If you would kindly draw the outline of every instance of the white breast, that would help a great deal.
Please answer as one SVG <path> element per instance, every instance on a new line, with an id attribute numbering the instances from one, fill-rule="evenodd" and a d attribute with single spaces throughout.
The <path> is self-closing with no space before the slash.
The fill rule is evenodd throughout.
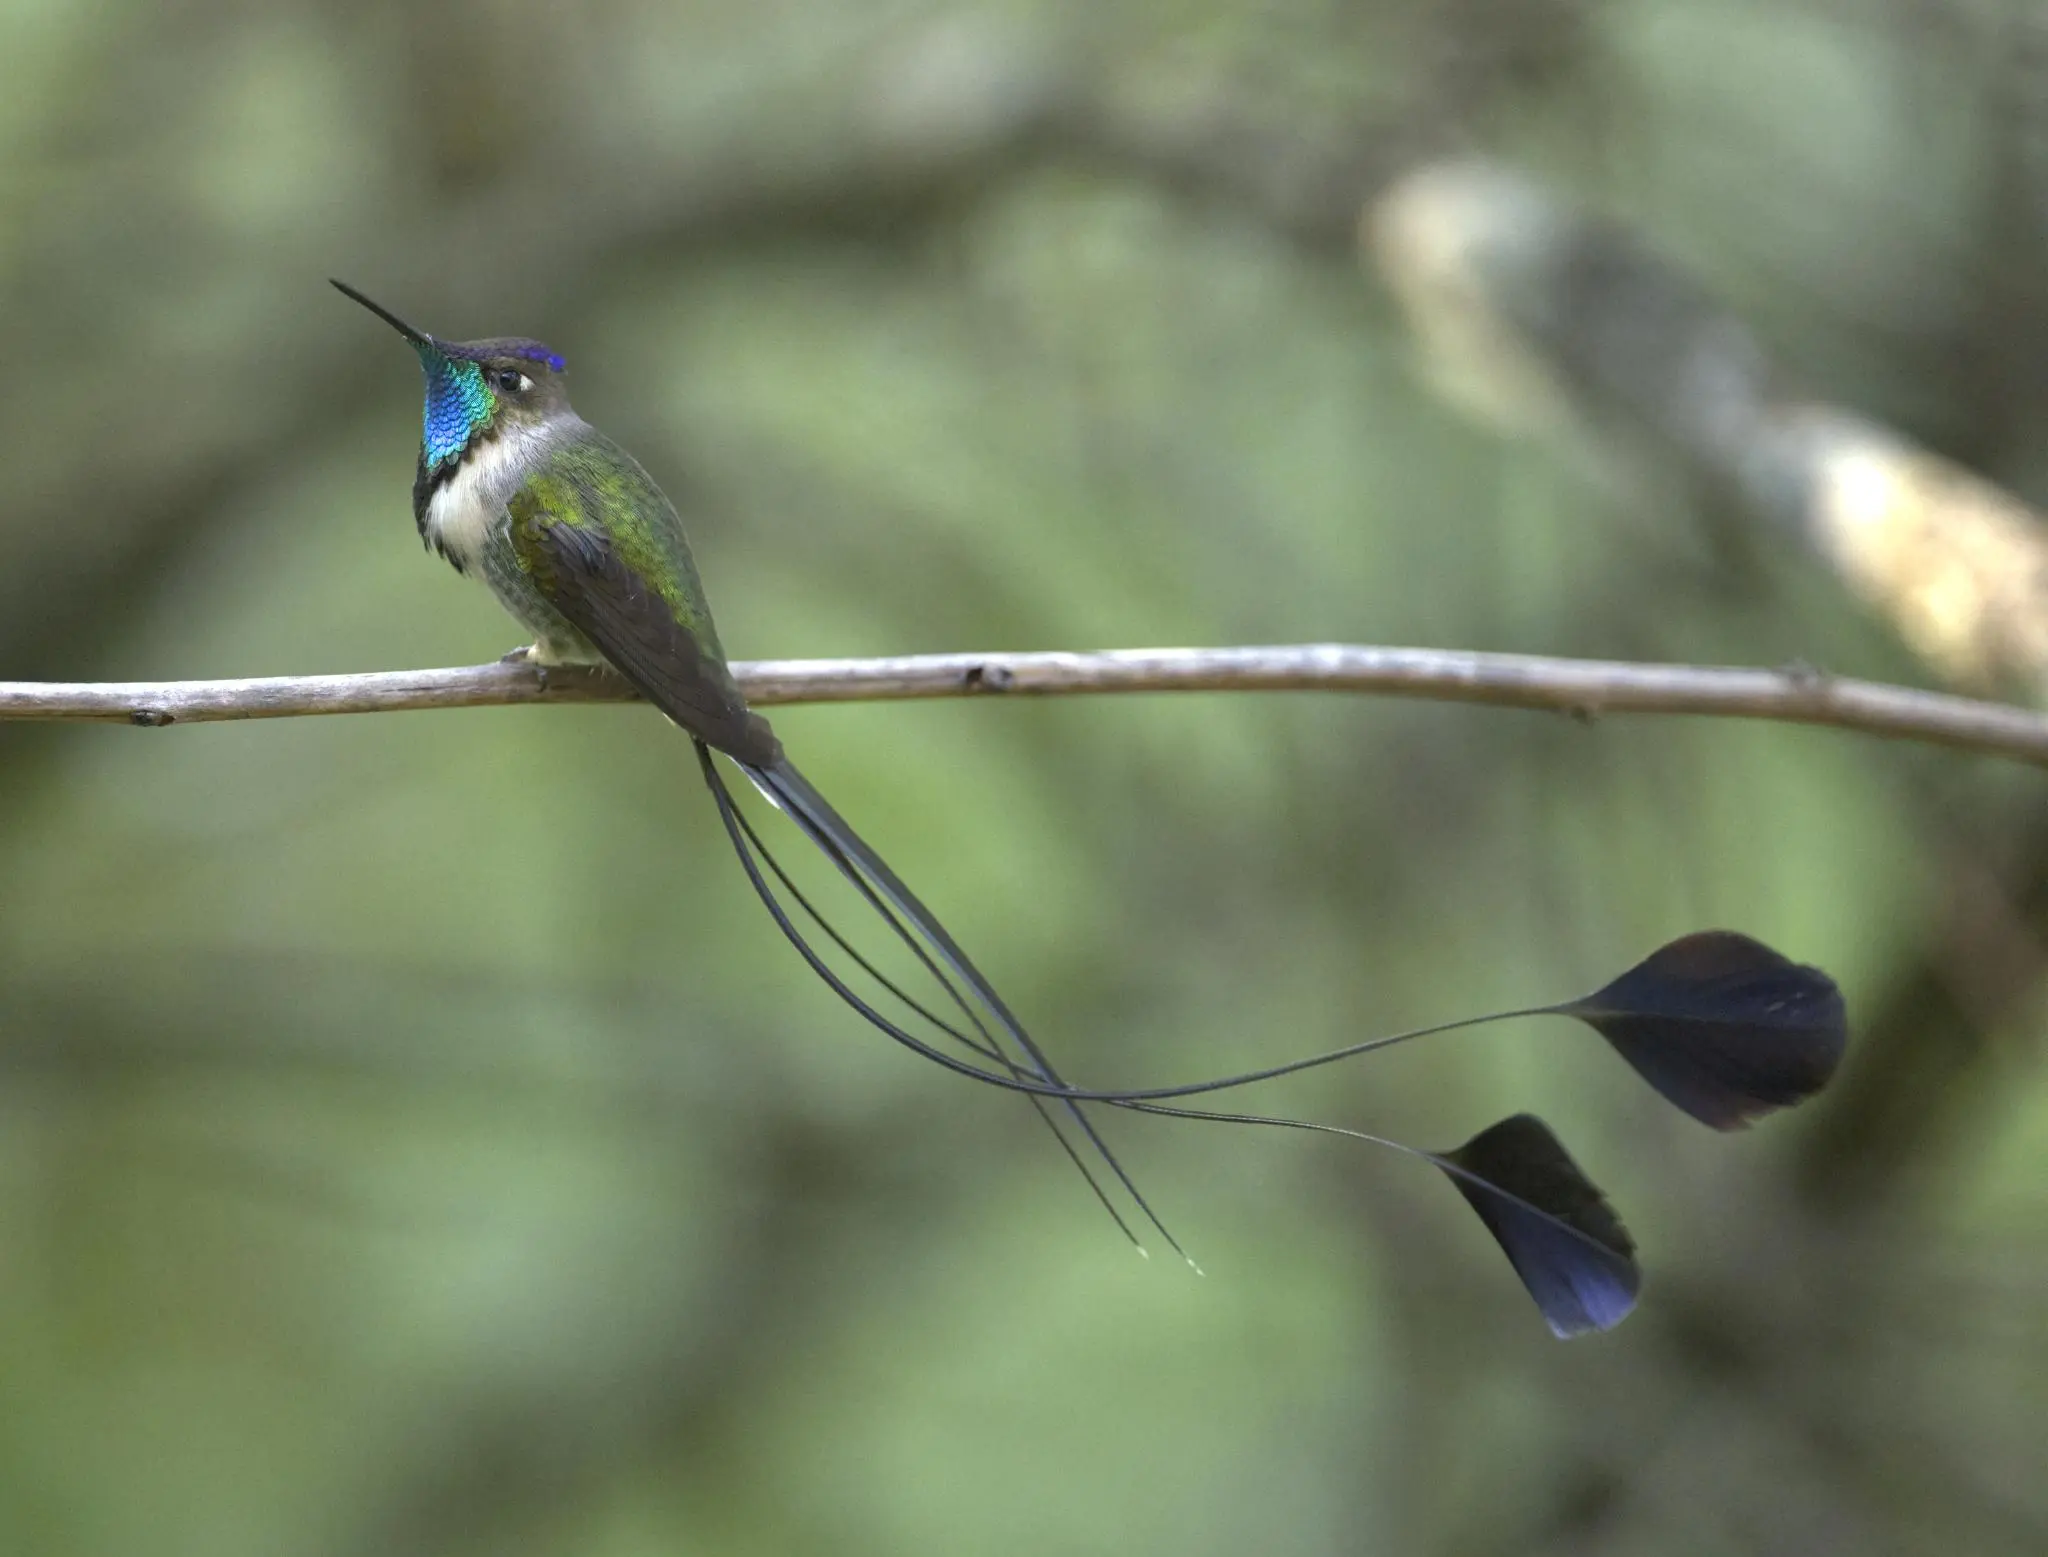
<path id="1" fill-rule="evenodd" d="M 466 572 L 476 567 L 481 560 L 490 530 L 503 513 L 505 500 L 517 479 L 516 461 L 517 435 L 496 439 L 482 446 L 430 499 L 424 520 L 425 536 Z"/>
<path id="2" fill-rule="evenodd" d="M 542 426 L 514 425 L 480 447 L 430 499 L 425 518 L 425 536 L 467 572 L 481 560 L 491 529 L 501 521 L 506 504 L 520 483 L 524 468 L 535 452 L 527 445 L 546 441 L 549 432 Z"/>
<path id="3" fill-rule="evenodd" d="M 493 515 L 479 499 L 481 495 L 475 476 L 466 468 L 436 491 L 430 500 L 425 518 L 426 537 L 442 552 L 466 572 L 479 562 Z"/>

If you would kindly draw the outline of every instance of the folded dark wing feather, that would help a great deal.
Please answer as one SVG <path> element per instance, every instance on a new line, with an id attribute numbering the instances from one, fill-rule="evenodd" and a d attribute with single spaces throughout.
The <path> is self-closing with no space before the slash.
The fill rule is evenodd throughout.
<path id="1" fill-rule="evenodd" d="M 612 667 L 680 726 L 713 747 L 749 764 L 768 765 L 780 759 L 780 747 L 767 722 L 751 711 L 722 660 L 706 654 L 696 634 L 678 618 L 666 598 L 624 562 L 609 535 L 592 526 L 564 521 L 530 509 L 522 513 L 520 498 L 512 500 L 515 543 L 548 601 L 603 654 Z"/>

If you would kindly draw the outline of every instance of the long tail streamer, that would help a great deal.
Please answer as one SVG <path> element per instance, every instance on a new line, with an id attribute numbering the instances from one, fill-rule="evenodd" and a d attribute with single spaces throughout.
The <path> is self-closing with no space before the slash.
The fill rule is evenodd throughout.
<path id="1" fill-rule="evenodd" d="M 949 1021 L 893 981 L 831 924 L 796 884 L 737 805 L 708 747 L 698 743 L 702 771 L 743 871 L 784 937 L 843 1003 L 892 1040 L 953 1072 L 1027 1097 L 1103 1206 L 1134 1245 L 1144 1247 L 1088 1158 L 1091 1154 L 1166 1244 L 1188 1258 L 1082 1108 L 1093 1103 L 1169 1117 L 1302 1130 L 1365 1141 L 1426 1161 L 1444 1173 L 1482 1219 L 1555 1334 L 1564 1337 L 1612 1327 L 1632 1309 L 1640 1283 L 1632 1241 L 1616 1213 L 1544 1123 L 1527 1114 L 1508 1117 L 1452 1151 L 1430 1152 L 1384 1137 L 1315 1121 L 1175 1106 L 1165 1101 L 1228 1090 L 1347 1059 L 1420 1037 L 1517 1017 L 1569 1016 L 1598 1031 L 1660 1094 L 1700 1121 L 1726 1131 L 1812 1095 L 1830 1078 L 1847 1042 L 1841 993 L 1827 977 L 1733 931 L 1707 931 L 1667 944 L 1599 990 L 1575 1000 L 1448 1022 L 1366 1040 L 1276 1066 L 1174 1087 L 1092 1090 L 1069 1085 L 946 929 L 792 765 L 740 766 L 752 782 L 824 854 L 932 978 L 965 1025 Z M 882 992 L 952 1047 L 918 1036 L 855 991 L 808 939 L 770 883 L 770 875 L 800 912 Z M 1061 1126 L 1062 1118 L 1076 1128 L 1089 1156 Z"/>

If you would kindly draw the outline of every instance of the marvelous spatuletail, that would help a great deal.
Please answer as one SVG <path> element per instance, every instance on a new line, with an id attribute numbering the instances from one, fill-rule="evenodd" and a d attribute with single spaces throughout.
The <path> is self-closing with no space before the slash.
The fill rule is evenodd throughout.
<path id="1" fill-rule="evenodd" d="M 1596 1029 L 1662 1096 L 1705 1124 L 1724 1131 L 1811 1096 L 1829 1080 L 1847 1042 L 1843 1000 L 1830 978 L 1736 932 L 1708 931 L 1671 942 L 1590 996 L 1376 1038 L 1277 1067 L 1168 1088 L 1094 1089 L 1070 1086 L 947 930 L 790 762 L 768 722 L 750 709 L 730 673 L 677 511 L 633 457 L 575 415 L 564 390 L 565 359 L 530 338 L 439 341 L 337 280 L 333 285 L 396 329 L 416 351 L 425 379 L 423 434 L 412 494 L 419 535 L 461 573 L 480 578 L 535 639 L 519 656 L 540 665 L 608 666 L 694 739 L 703 775 L 745 874 L 783 935 L 844 1004 L 894 1041 L 957 1073 L 1027 1096 L 1116 1223 L 1139 1243 L 1117 1202 L 1121 1194 L 1175 1251 L 1181 1250 L 1097 1129 L 1091 1105 L 1210 1122 L 1253 1124 L 1350 1136 L 1421 1158 L 1441 1170 L 1475 1209 L 1558 1336 L 1614 1326 L 1633 1308 L 1640 1282 L 1633 1243 L 1617 1214 L 1540 1119 L 1515 1114 L 1454 1149 L 1435 1153 L 1326 1123 L 1189 1107 L 1176 1101 L 1288 1075 L 1428 1035 L 1515 1017 L 1569 1015 Z M 931 989 L 925 1003 L 885 975 L 811 905 L 736 804 L 713 754 L 725 756 L 818 848 L 915 959 Z"/>

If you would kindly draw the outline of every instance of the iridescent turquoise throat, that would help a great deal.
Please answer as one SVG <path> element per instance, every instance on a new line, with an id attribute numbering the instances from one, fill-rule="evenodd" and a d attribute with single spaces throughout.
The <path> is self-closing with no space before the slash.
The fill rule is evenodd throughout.
<path id="1" fill-rule="evenodd" d="M 426 382 L 423 418 L 423 449 L 426 466 L 431 470 L 462 453 L 477 430 L 489 423 L 498 404 L 478 363 L 451 358 L 429 345 L 415 344 Z"/>

